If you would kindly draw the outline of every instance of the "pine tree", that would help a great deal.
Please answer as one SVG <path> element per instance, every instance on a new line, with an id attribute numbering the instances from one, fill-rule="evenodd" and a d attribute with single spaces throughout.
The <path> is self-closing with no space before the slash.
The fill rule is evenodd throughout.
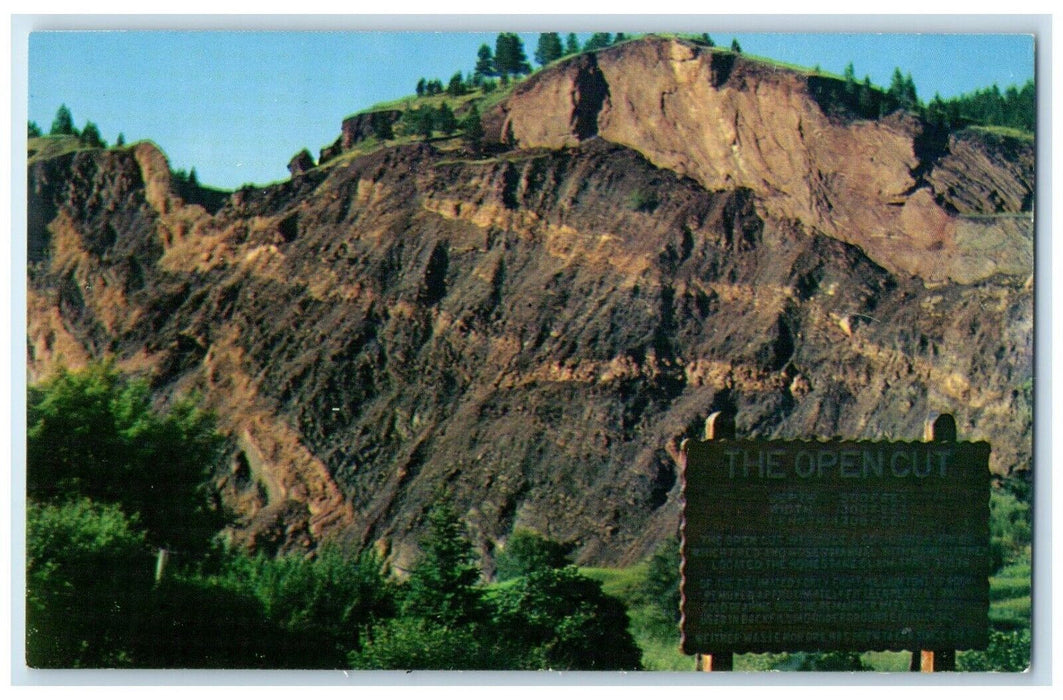
<path id="1" fill-rule="evenodd" d="M 37 138 L 42 136 L 42 132 L 39 126 L 33 121 L 29 121 L 27 127 L 27 138 Z"/>
<path id="2" fill-rule="evenodd" d="M 919 107 L 919 100 L 917 95 L 916 88 L 910 72 L 905 75 L 904 84 L 903 97 L 902 104 L 908 109 L 913 110 Z"/>
<path id="3" fill-rule="evenodd" d="M 541 65 L 545 65 L 561 57 L 564 52 L 559 35 L 555 32 L 540 33 L 537 47 L 534 55 L 536 62 Z"/>
<path id="4" fill-rule="evenodd" d="M 592 51 L 608 47 L 612 42 L 612 35 L 607 32 L 597 32 L 599 33 L 594 33 L 584 46 L 584 51 Z"/>
<path id="5" fill-rule="evenodd" d="M 97 125 L 91 121 L 87 121 L 85 126 L 82 131 L 79 138 L 82 145 L 92 148 L 105 148 L 106 144 L 102 139 Z"/>
<path id="6" fill-rule="evenodd" d="M 415 123 L 416 133 L 427 141 L 431 136 L 434 128 L 435 116 L 434 111 L 430 106 L 426 106 L 416 111 L 415 116 Z"/>
<path id="7" fill-rule="evenodd" d="M 484 134 L 480 113 L 476 105 L 473 104 L 461 122 L 460 127 L 462 130 L 462 138 L 466 145 L 475 151 L 479 151 Z"/>
<path id="8" fill-rule="evenodd" d="M 850 61 L 845 67 L 843 75 L 845 83 L 845 91 L 850 97 L 855 96 L 857 89 L 855 71 L 852 61 Z"/>
<path id="9" fill-rule="evenodd" d="M 121 147 L 125 146 L 126 142 L 124 135 L 121 131 L 118 135 L 115 143 L 116 147 Z"/>
<path id="10" fill-rule="evenodd" d="M 457 97 L 466 93 L 465 84 L 460 71 L 454 74 L 449 81 L 446 90 L 447 94 L 453 97 Z"/>
<path id="11" fill-rule="evenodd" d="M 615 45 L 620 43 L 626 40 L 626 35 L 622 32 L 618 32 L 613 39 L 612 43 Z"/>
<path id="12" fill-rule="evenodd" d="M 49 134 L 54 136 L 59 135 L 77 135 L 70 110 L 63 103 L 57 111 L 50 130 Z"/>
<path id="13" fill-rule="evenodd" d="M 904 77 L 899 67 L 895 67 L 891 77 L 890 87 L 887 90 L 887 94 L 893 107 L 902 106 L 905 90 L 905 84 Z"/>
<path id="14" fill-rule="evenodd" d="M 389 140 L 394 138 L 391 119 L 384 112 L 373 112 L 370 118 L 370 122 L 375 136 L 378 140 L 383 141 Z"/>
<path id="15" fill-rule="evenodd" d="M 580 52 L 580 47 L 578 39 L 575 33 L 568 33 L 565 43 L 564 51 L 564 55 L 573 55 Z"/>
<path id="16" fill-rule="evenodd" d="M 500 33 L 497 38 L 494 61 L 497 73 L 502 76 L 525 74 L 530 73 L 531 67 L 527 59 L 522 41 L 516 33 Z"/>
<path id="17" fill-rule="evenodd" d="M 474 69 L 474 77 L 484 78 L 497 75 L 494 59 L 490 47 L 486 44 L 482 44 L 478 51 L 478 57 Z"/>
<path id="18" fill-rule="evenodd" d="M 452 111 L 445 101 L 442 102 L 435 115 L 434 124 L 436 129 L 446 135 L 453 134 L 457 127 L 457 121 Z"/>
<path id="19" fill-rule="evenodd" d="M 426 81 L 423 77 L 418 80 L 416 87 L 416 95 L 419 97 L 424 96 L 426 88 Z"/>
<path id="20" fill-rule="evenodd" d="M 742 50 L 737 38 L 733 38 L 731 45 L 730 50 L 735 53 L 742 53 Z"/>
<path id="21" fill-rule="evenodd" d="M 702 33 L 701 37 L 704 44 L 710 48 L 715 46 L 715 44 L 711 37 L 708 33 Z"/>
<path id="22" fill-rule="evenodd" d="M 483 614 L 483 604 L 481 592 L 478 586 L 479 571 L 474 550 L 464 532 L 464 526 L 447 504 L 438 504 L 428 513 L 429 533 L 421 542 L 421 556 L 412 570 L 408 581 L 403 610 L 408 615 L 425 618 L 448 627 L 464 624 L 479 620 Z"/>

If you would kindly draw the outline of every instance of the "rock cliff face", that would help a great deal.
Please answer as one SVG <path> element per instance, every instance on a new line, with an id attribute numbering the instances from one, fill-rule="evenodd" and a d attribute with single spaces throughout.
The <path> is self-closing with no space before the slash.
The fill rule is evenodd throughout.
<path id="1" fill-rule="evenodd" d="M 748 188 L 757 194 L 758 204 L 771 217 L 798 220 L 822 233 L 856 245 L 888 269 L 932 281 L 972 282 L 998 272 L 1020 274 L 1031 269 L 1032 145 L 1009 139 L 1005 145 L 961 135 L 944 142 L 917 120 L 901 112 L 880 120 L 858 119 L 824 109 L 818 97 L 827 90 L 828 79 L 801 74 L 725 52 L 672 40 L 650 39 L 579 57 L 558 71 L 544 72 L 527 81 L 489 117 L 493 137 L 525 147 L 562 148 L 594 136 L 633 148 L 657 166 L 691 177 L 708 189 Z M 992 270 L 987 269 L 955 211 L 988 215 L 1021 215 L 1027 225 L 1005 232 Z"/>
<path id="2" fill-rule="evenodd" d="M 236 536 L 267 550 L 310 546 L 326 537 L 387 550 L 398 566 L 410 561 L 430 502 L 449 497 L 466 517 L 485 556 L 518 524 L 576 544 L 581 562 L 633 562 L 675 531 L 678 522 L 677 447 L 714 409 L 733 409 L 745 435 L 917 439 L 928 411 L 953 411 L 962 437 L 993 442 L 992 468 L 1000 473 L 1029 468 L 1032 444 L 1032 150 L 1021 141 L 966 130 L 927 144 L 921 123 L 899 113 L 877 121 L 825 114 L 806 76 L 672 41 L 646 40 L 565 62 L 526 81 L 486 119 L 489 134 L 515 146 L 488 159 L 422 145 L 385 148 L 363 157 L 297 174 L 287 183 L 235 192 L 218 208 L 176 191 L 163 154 L 152 145 L 66 154 L 30 165 L 28 362 L 32 381 L 59 363 L 76 366 L 103 355 L 151 378 L 161 400 L 197 388 L 217 413 L 230 448 L 214 479 L 237 519 Z"/>

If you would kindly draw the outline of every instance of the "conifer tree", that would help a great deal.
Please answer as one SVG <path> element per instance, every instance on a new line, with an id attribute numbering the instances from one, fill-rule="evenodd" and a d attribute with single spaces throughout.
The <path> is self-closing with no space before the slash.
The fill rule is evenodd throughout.
<path id="1" fill-rule="evenodd" d="M 516 33 L 500 33 L 497 38 L 494 60 L 496 72 L 501 76 L 527 74 L 531 71 L 524 48 L 523 43 Z"/>
<path id="2" fill-rule="evenodd" d="M 29 138 L 37 138 L 42 136 L 42 132 L 39 126 L 33 121 L 28 121 L 27 136 Z"/>
<path id="3" fill-rule="evenodd" d="M 452 97 L 457 97 L 465 94 L 465 84 L 461 72 L 459 71 L 454 74 L 450 79 L 445 92 Z"/>
<path id="4" fill-rule="evenodd" d="M 564 52 L 559 35 L 555 32 L 540 33 L 537 47 L 534 55 L 536 62 L 540 65 L 545 65 L 561 57 Z"/>
<path id="5" fill-rule="evenodd" d="M 730 50 L 735 53 L 742 53 L 742 50 L 737 38 L 733 38 L 731 45 Z"/>
<path id="6" fill-rule="evenodd" d="M 441 503 L 428 512 L 429 532 L 421 543 L 421 556 L 411 572 L 407 585 L 403 612 L 410 615 L 427 618 L 447 627 L 464 624 L 478 620 L 484 615 L 482 595 L 478 585 L 479 571 L 474 550 L 465 534 L 463 525 L 448 505 Z"/>
<path id="7" fill-rule="evenodd" d="M 116 147 L 121 147 L 125 146 L 126 142 L 124 135 L 121 131 L 118 135 L 115 143 Z"/>
<path id="8" fill-rule="evenodd" d="M 578 39 L 575 33 L 568 33 L 565 43 L 564 51 L 564 55 L 573 55 L 579 53 L 580 47 Z"/>
<path id="9" fill-rule="evenodd" d="M 612 35 L 607 32 L 597 32 L 599 33 L 594 33 L 584 46 L 584 51 L 592 51 L 607 47 L 612 43 Z"/>
<path id="10" fill-rule="evenodd" d="M 487 44 L 482 44 L 478 50 L 477 59 L 474 69 L 474 77 L 484 78 L 497 75 L 495 68 L 495 64 L 491 49 Z"/>
<path id="11" fill-rule="evenodd" d="M 92 148 L 105 148 L 106 144 L 102 139 L 97 125 L 91 121 L 87 121 L 85 126 L 82 131 L 79 138 L 82 145 Z"/>
<path id="12" fill-rule="evenodd" d="M 461 122 L 460 126 L 462 130 L 462 138 L 466 145 L 475 150 L 479 150 L 484 134 L 484 130 L 482 124 L 481 117 L 477 106 L 473 104 Z"/>
<path id="13" fill-rule="evenodd" d="M 426 90 L 426 81 L 423 77 L 418 80 L 416 87 L 416 94 L 419 98 L 424 95 Z"/>
<path id="14" fill-rule="evenodd" d="M 51 126 L 49 134 L 54 136 L 57 135 L 77 135 L 70 110 L 64 103 L 57 111 Z"/>
<path id="15" fill-rule="evenodd" d="M 436 112 L 434 122 L 435 128 L 446 135 L 453 134 L 457 127 L 457 121 L 452 110 L 444 100 Z"/>
<path id="16" fill-rule="evenodd" d="M 854 96 L 857 90 L 855 71 L 853 63 L 850 61 L 845 67 L 843 75 L 845 83 L 845 90 L 847 95 Z"/>

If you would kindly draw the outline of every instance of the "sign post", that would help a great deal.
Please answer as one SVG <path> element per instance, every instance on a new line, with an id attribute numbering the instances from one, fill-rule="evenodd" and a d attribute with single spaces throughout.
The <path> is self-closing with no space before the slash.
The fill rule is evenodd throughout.
<path id="1" fill-rule="evenodd" d="M 949 669 L 956 649 L 985 648 L 988 634 L 989 514 L 988 443 L 955 442 L 955 421 L 940 415 L 927 427 L 926 442 L 734 440 L 733 419 L 715 413 L 707 425 L 705 441 L 685 441 L 680 462 L 684 502 L 681 536 L 682 649 L 700 657 L 702 669 L 729 670 L 734 653 L 800 651 L 931 650 L 931 668 Z"/>

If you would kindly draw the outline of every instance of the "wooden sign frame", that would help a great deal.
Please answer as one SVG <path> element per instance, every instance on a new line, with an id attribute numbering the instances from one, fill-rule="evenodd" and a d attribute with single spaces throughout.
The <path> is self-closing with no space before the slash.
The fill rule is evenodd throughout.
<path id="1" fill-rule="evenodd" d="M 706 441 L 684 441 L 680 461 L 683 497 L 681 586 L 683 651 L 698 656 L 701 669 L 729 670 L 735 652 L 916 650 L 912 668 L 947 669 L 953 667 L 956 648 L 985 648 L 988 633 L 989 501 L 988 443 L 955 442 L 955 421 L 947 413 L 928 420 L 924 442 L 786 441 L 734 440 L 734 419 L 719 412 L 706 421 Z"/>

